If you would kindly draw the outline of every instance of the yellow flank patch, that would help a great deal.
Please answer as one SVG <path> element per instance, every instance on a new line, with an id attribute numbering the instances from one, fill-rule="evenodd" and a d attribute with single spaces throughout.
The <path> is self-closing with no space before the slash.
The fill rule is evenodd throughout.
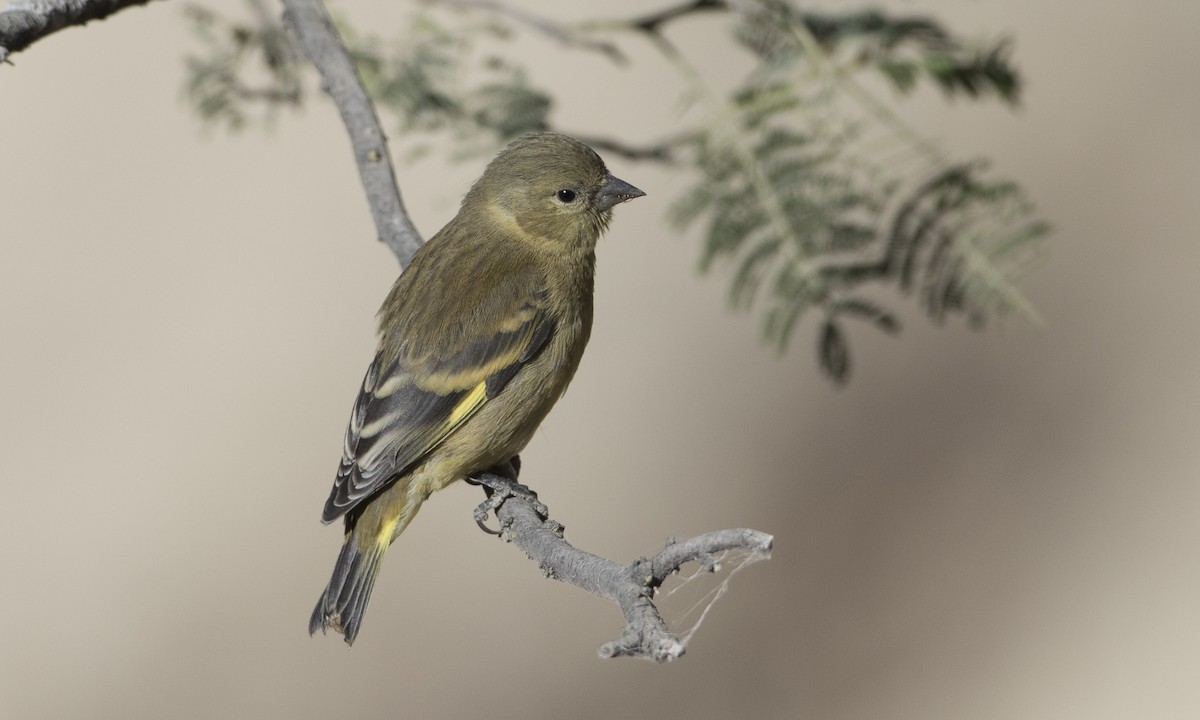
<path id="1" fill-rule="evenodd" d="M 447 431 L 456 426 L 472 414 L 483 402 L 486 398 L 486 381 L 479 383 L 462 398 L 449 414 L 446 421 Z"/>
<path id="2" fill-rule="evenodd" d="M 400 517 L 396 516 L 384 523 L 375 539 L 377 544 L 382 548 L 386 550 L 393 540 L 393 534 Z"/>

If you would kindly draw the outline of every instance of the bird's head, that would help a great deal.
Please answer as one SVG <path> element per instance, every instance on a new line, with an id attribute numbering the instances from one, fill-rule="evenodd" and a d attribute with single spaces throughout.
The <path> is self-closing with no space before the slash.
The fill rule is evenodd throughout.
<path id="1" fill-rule="evenodd" d="M 526 134 L 513 141 L 493 159 L 464 201 L 464 207 L 475 204 L 505 215 L 531 236 L 553 242 L 561 242 L 590 252 L 610 221 L 613 207 L 621 202 L 643 196 L 644 192 L 611 174 L 598 154 L 585 144 L 568 136 L 551 132 Z"/>

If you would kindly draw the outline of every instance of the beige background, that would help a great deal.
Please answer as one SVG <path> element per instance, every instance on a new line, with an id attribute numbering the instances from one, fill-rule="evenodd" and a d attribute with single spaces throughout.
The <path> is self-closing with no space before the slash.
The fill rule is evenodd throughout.
<path id="1" fill-rule="evenodd" d="M 610 166 L 650 195 L 622 209 L 601 249 L 596 332 L 576 383 L 525 454 L 526 474 L 580 546 L 623 560 L 655 549 L 665 537 L 730 526 L 755 526 L 777 535 L 775 559 L 741 573 L 678 664 L 597 660 L 594 649 L 620 630 L 616 610 L 572 588 L 545 581 L 518 552 L 475 530 L 469 514 L 481 493 L 459 486 L 436 497 L 389 556 L 358 646 L 305 634 L 306 619 L 334 561 L 340 533 L 316 521 L 337 460 L 350 401 L 372 349 L 372 316 L 396 269 L 374 236 L 334 111 L 322 101 L 268 133 L 204 133 L 180 99 L 183 50 L 191 46 L 178 4 L 158 4 L 46 40 L 0 71 L 0 536 L 0 716 L 7 718 L 317 718 L 344 717 L 1102 719 L 1200 717 L 1200 580 L 1198 576 L 1200 429 L 1197 137 L 1200 4 L 1163 0 L 1141 3 L 938 1 L 895 5 L 935 13 L 968 33 L 1013 32 L 1029 85 L 1021 112 L 942 103 L 930 92 L 905 111 L 960 153 L 992 155 L 999 170 L 1022 180 L 1056 229 L 1044 267 L 1024 285 L 1049 322 L 1043 333 L 1018 324 L 981 335 L 911 317 L 898 340 L 859 331 L 854 382 L 838 392 L 817 376 L 807 324 L 792 355 L 778 360 L 756 345 L 756 320 L 723 309 L 724 280 L 695 277 L 696 240 L 668 232 L 660 220 L 681 179 L 614 158 Z M 600 90 L 575 81 L 559 116 L 567 127 L 650 138 L 674 109 L 663 74 L 647 71 Z M 425 233 L 443 224 L 481 165 L 428 162 L 400 169 L 407 203 Z M 589 77 L 596 61 L 529 42 L 546 78 Z M 399 15 L 382 4 L 348 13 L 385 27 Z M 715 24 L 686 27 L 689 42 L 704 43 Z"/>

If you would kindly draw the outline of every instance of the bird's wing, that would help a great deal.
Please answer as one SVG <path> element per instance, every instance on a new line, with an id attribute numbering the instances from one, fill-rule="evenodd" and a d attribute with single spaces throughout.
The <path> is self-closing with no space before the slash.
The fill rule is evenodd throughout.
<path id="1" fill-rule="evenodd" d="M 321 519 L 328 523 L 361 504 L 432 450 L 500 391 L 544 345 L 555 327 L 547 310 L 545 290 L 535 283 L 516 282 L 481 300 L 487 307 L 470 307 L 463 317 L 440 321 L 435 326 L 451 337 L 449 342 L 431 343 L 431 325 L 416 319 L 397 330 L 406 340 L 391 349 L 383 342 L 366 374 L 346 432 L 343 457 Z M 430 348 L 446 346 L 450 348 L 435 352 Z"/>

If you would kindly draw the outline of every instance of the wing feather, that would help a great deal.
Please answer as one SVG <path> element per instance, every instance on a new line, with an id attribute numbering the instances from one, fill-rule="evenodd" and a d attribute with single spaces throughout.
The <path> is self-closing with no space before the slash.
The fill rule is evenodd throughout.
<path id="1" fill-rule="evenodd" d="M 504 287 L 489 295 L 477 294 L 478 302 L 457 326 L 442 317 L 440 325 L 453 328 L 460 342 L 450 342 L 451 351 L 433 351 L 437 345 L 421 330 L 431 327 L 428 318 L 402 305 L 393 311 L 402 319 L 411 317 L 410 327 L 390 328 L 390 336 L 404 338 L 398 343 L 381 336 L 381 345 L 364 378 L 346 430 L 343 456 L 321 519 L 327 523 L 357 508 L 413 465 L 421 461 L 490 399 L 496 397 L 526 363 L 536 356 L 553 332 L 554 323 L 547 309 L 544 289 L 529 278 L 510 276 Z"/>

